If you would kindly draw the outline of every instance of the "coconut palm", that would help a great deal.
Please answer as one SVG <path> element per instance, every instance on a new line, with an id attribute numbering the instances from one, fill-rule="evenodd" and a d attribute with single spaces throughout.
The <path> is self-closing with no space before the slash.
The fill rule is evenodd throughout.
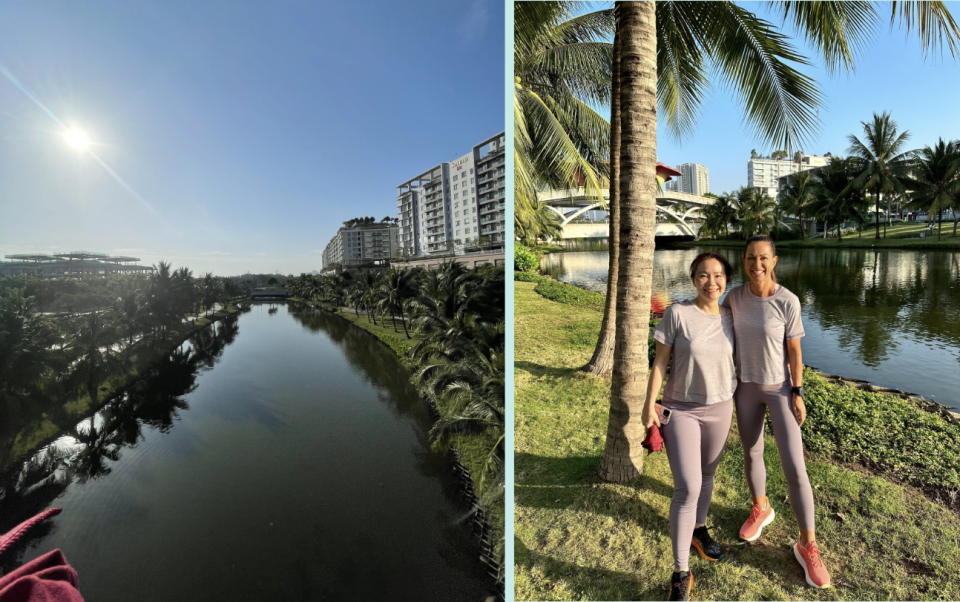
<path id="1" fill-rule="evenodd" d="M 609 123 L 591 107 L 609 102 L 612 46 L 603 39 L 613 28 L 613 11 L 609 9 L 577 15 L 586 5 L 580 2 L 515 3 L 514 10 L 515 43 L 514 48 L 515 206 L 516 217 L 523 223 L 532 222 L 530 214 L 536 211 L 537 190 L 545 187 L 566 188 L 584 185 L 589 195 L 602 200 L 601 187 L 609 152 Z"/>
<path id="2" fill-rule="evenodd" d="M 653 265 L 656 180 L 656 135 L 658 110 L 665 115 L 668 131 L 683 134 L 692 130 L 713 74 L 743 100 L 746 120 L 765 141 L 790 149 L 813 132 L 821 97 L 813 82 L 787 63 L 807 63 L 775 26 L 761 19 L 742 6 L 726 2 L 624 2 L 616 22 L 621 29 L 621 239 L 632 241 L 620 249 L 616 317 L 617 334 L 607 439 L 598 474 L 604 480 L 623 481 L 638 477 L 643 462 L 641 412 L 645 398 L 649 304 Z M 855 55 L 880 18 L 874 2 L 784 2 L 772 5 L 823 57 L 828 69 L 852 69 Z M 942 2 L 892 3 L 893 23 L 899 18 L 909 31 L 916 27 L 925 50 L 937 50 L 943 42 L 956 57 L 960 31 Z"/>
<path id="3" fill-rule="evenodd" d="M 381 302 L 390 313 L 393 320 L 393 324 L 396 332 L 395 317 L 400 315 L 406 337 L 411 338 L 406 325 L 404 311 L 404 301 L 408 299 L 413 295 L 412 282 L 412 273 L 409 269 L 393 267 L 384 274 L 380 286 Z"/>
<path id="4" fill-rule="evenodd" d="M 801 240 L 804 240 L 805 236 L 803 224 L 804 214 L 805 210 L 814 199 L 813 195 L 811 175 L 809 171 L 802 171 L 792 175 L 789 179 L 786 187 L 780 194 L 780 204 L 783 210 L 794 215 L 798 218 Z"/>
<path id="5" fill-rule="evenodd" d="M 552 238 L 558 238 L 562 231 L 558 214 L 543 201 L 535 200 L 530 211 L 515 215 L 515 233 L 527 246 L 535 246 L 539 240 L 546 240 Z"/>
<path id="6" fill-rule="evenodd" d="M 24 297 L 19 289 L 0 290 L 0 408 L 4 407 L 14 400 L 18 400 L 36 391 L 43 378 L 50 370 L 54 363 L 55 359 L 51 349 L 59 338 L 48 320 L 35 310 L 33 297 Z"/>
<path id="7" fill-rule="evenodd" d="M 777 205 L 775 201 L 759 189 L 750 187 L 741 187 L 735 194 L 738 227 L 744 239 L 757 234 L 769 234 L 776 224 L 775 210 Z"/>
<path id="8" fill-rule="evenodd" d="M 74 376 L 75 381 L 84 384 L 93 406 L 96 407 L 99 401 L 99 385 L 110 373 L 123 369 L 123 363 L 113 346 L 116 336 L 116 329 L 104 312 L 90 312 L 85 317 L 83 323 L 74 340 L 74 345 L 80 356 Z"/>
<path id="9" fill-rule="evenodd" d="M 939 225 L 937 233 L 938 241 L 941 239 L 942 215 L 944 209 L 956 206 L 955 200 L 960 192 L 960 182 L 957 177 L 960 172 L 960 143 L 954 141 L 946 142 L 941 137 L 934 147 L 927 146 L 917 152 L 911 170 L 912 177 L 902 179 L 912 191 L 909 195 L 911 205 L 917 208 L 927 210 L 930 217 L 937 213 Z"/>
<path id="10" fill-rule="evenodd" d="M 838 242 L 842 242 L 842 223 L 854 216 L 853 208 L 855 204 L 855 198 L 860 195 L 860 190 L 850 185 L 862 171 L 862 167 L 856 159 L 838 157 L 833 159 L 828 165 L 816 169 L 817 176 L 811 187 L 813 198 L 807 207 L 814 213 L 837 224 L 838 232 Z"/>
<path id="11" fill-rule="evenodd" d="M 876 196 L 876 239 L 880 239 L 880 204 L 883 193 L 903 193 L 905 189 L 900 181 L 906 174 L 913 153 L 905 148 L 909 136 L 909 131 L 897 132 L 897 125 L 888 112 L 880 114 L 874 113 L 872 122 L 861 122 L 863 129 L 863 142 L 853 134 L 848 136 L 849 146 L 848 153 L 861 160 L 863 170 L 853 184 L 858 188 L 875 191 Z M 887 194 L 887 222 L 890 215 L 890 194 Z M 884 239 L 886 231 L 886 220 L 884 226 Z"/>

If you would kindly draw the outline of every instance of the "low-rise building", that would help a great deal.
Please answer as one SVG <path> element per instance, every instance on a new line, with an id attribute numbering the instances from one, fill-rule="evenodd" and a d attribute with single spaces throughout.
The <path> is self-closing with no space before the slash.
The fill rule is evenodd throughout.
<path id="1" fill-rule="evenodd" d="M 827 165 L 831 157 L 826 157 L 810 155 L 802 155 L 798 158 L 792 159 L 776 159 L 761 157 L 751 158 L 747 163 L 748 177 L 747 186 L 763 190 L 769 197 L 776 198 L 779 191 L 779 179 L 797 172 L 804 171 Z"/>

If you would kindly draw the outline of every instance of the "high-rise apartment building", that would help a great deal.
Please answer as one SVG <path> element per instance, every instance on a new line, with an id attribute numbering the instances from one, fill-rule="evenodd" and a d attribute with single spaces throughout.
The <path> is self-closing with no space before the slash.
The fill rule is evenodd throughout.
<path id="1" fill-rule="evenodd" d="M 341 227 L 326 247 L 322 255 L 324 271 L 338 267 L 343 269 L 382 264 L 400 250 L 399 233 L 399 225 L 392 222 L 376 222 Z"/>
<path id="2" fill-rule="evenodd" d="M 677 168 L 682 174 L 677 184 L 676 190 L 691 194 L 702 195 L 709 193 L 709 168 L 698 163 L 685 163 L 679 165 Z"/>
<path id="3" fill-rule="evenodd" d="M 503 248 L 506 232 L 505 225 L 505 131 L 473 147 L 471 152 L 451 162 L 440 164 L 398 186 L 397 202 L 400 225 L 400 248 L 403 256 L 410 257 L 462 252 L 464 248 L 481 245 L 489 249 Z"/>
<path id="4" fill-rule="evenodd" d="M 769 197 L 776 198 L 778 193 L 778 179 L 784 176 L 826 165 L 829 161 L 829 157 L 803 155 L 798 159 L 786 159 L 782 160 L 759 157 L 748 160 L 748 181 L 747 186 L 762 189 Z"/>

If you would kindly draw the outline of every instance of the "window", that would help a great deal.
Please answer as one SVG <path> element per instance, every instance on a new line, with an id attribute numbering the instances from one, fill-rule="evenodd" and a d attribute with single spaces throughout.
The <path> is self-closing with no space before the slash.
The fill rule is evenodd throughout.
<path id="1" fill-rule="evenodd" d="M 459 226 L 460 225 L 460 221 L 458 221 L 460 220 L 456 221 L 456 226 Z"/>
<path id="2" fill-rule="evenodd" d="M 459 229 L 457 230 L 456 231 L 456 235 L 459 236 L 461 232 Z"/>
<path id="3" fill-rule="evenodd" d="M 473 232 L 475 233 L 477 232 L 477 228 L 475 225 L 473 228 Z"/>
<path id="4" fill-rule="evenodd" d="M 470 184 L 473 184 L 474 183 L 474 179 L 472 178 L 470 178 Z"/>
<path id="5" fill-rule="evenodd" d="M 456 211 L 455 213 L 455 217 L 459 217 L 459 211 Z"/>
<path id="6" fill-rule="evenodd" d="M 472 174 L 473 174 L 473 170 L 474 172 L 473 168 L 470 168 L 469 173 Z"/>
<path id="7" fill-rule="evenodd" d="M 457 181 L 458 177 L 457 175 L 454 175 L 453 180 L 455 182 Z"/>
<path id="8" fill-rule="evenodd" d="M 455 200 L 457 197 L 458 199 L 459 193 L 455 193 L 454 196 Z"/>

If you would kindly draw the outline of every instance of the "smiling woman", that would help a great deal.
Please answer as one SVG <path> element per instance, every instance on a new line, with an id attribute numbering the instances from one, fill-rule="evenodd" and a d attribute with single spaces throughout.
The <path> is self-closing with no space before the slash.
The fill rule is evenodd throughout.
<path id="1" fill-rule="evenodd" d="M 72 128 L 65 133 L 65 137 L 68 143 L 77 148 L 84 149 L 89 145 L 89 140 L 85 133 L 75 128 Z"/>

